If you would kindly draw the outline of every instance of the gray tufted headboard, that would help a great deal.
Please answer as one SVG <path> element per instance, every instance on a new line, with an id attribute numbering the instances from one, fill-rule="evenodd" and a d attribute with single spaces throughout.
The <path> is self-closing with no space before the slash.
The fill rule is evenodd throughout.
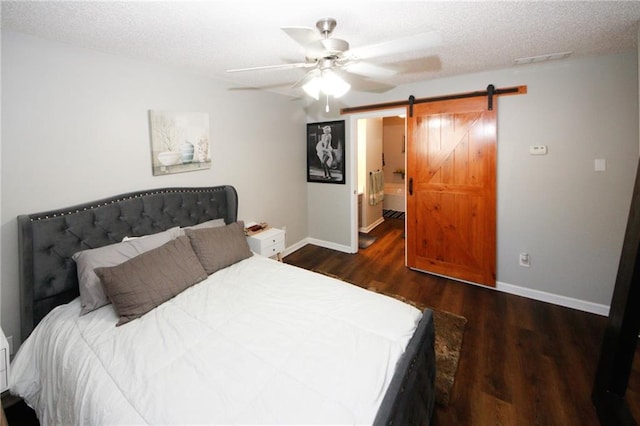
<path id="1" fill-rule="evenodd" d="M 24 341 L 43 317 L 56 306 L 69 302 L 79 295 L 76 266 L 71 257 L 76 252 L 119 242 L 126 236 L 138 236 L 155 233 L 177 226 L 188 226 L 214 219 L 223 218 L 227 224 L 235 222 L 237 218 L 238 199 L 236 189 L 231 186 L 218 186 L 195 188 L 167 188 L 129 193 L 59 210 L 18 216 L 20 261 L 21 309 L 21 336 Z"/>

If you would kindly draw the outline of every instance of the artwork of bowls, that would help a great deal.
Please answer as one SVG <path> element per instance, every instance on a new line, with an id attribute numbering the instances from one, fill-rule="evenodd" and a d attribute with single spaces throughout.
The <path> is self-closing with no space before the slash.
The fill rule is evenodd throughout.
<path id="1" fill-rule="evenodd" d="M 181 155 L 182 154 L 178 152 L 166 151 L 158 154 L 157 158 L 160 163 L 165 166 L 175 165 L 180 163 Z"/>
<path id="2" fill-rule="evenodd" d="M 194 145 L 187 141 L 185 141 L 185 143 L 180 146 L 180 151 L 182 162 L 183 163 L 189 163 L 193 161 L 195 148 L 194 149 Z"/>
<path id="3" fill-rule="evenodd" d="M 208 159 L 208 153 L 209 147 L 208 138 L 205 137 L 200 139 L 197 145 L 197 161 L 202 162 L 206 162 Z"/>

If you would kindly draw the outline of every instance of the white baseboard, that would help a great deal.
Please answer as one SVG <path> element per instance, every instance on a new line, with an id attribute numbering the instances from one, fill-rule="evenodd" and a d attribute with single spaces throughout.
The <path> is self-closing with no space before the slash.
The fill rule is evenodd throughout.
<path id="1" fill-rule="evenodd" d="M 339 251 L 346 253 L 352 253 L 351 247 L 349 246 L 338 244 L 331 242 L 316 239 L 312 238 L 308 238 L 308 243 L 311 244 Z"/>
<path id="2" fill-rule="evenodd" d="M 603 316 L 608 316 L 610 307 L 606 305 L 596 303 L 582 300 L 538 290 L 523 287 L 498 281 L 496 284 L 495 290 L 553 304 L 570 308 Z M 286 248 L 283 254 L 285 256 L 296 251 L 308 244 L 311 244 L 347 253 L 351 253 L 351 247 L 321 240 L 310 238 L 306 238 Z M 483 285 L 482 288 L 489 288 Z M 473 283 L 470 284 L 478 285 Z"/>
<path id="3" fill-rule="evenodd" d="M 282 254 L 283 258 L 290 254 L 309 244 L 308 238 L 304 239 L 285 248 L 285 249 Z"/>
<path id="4" fill-rule="evenodd" d="M 518 286 L 501 282 L 496 282 L 496 290 L 533 299 L 579 310 L 604 316 L 608 316 L 610 307 L 605 305 L 564 296 L 533 289 Z"/>
<path id="5" fill-rule="evenodd" d="M 359 228 L 359 232 L 367 233 L 369 232 L 379 225 L 384 222 L 384 217 L 382 217 L 380 218 L 368 226 L 366 227 L 361 227 Z"/>
<path id="6" fill-rule="evenodd" d="M 351 247 L 347 246 L 325 241 L 312 238 L 306 238 L 298 242 L 287 247 L 283 253 L 283 256 L 287 256 L 287 255 L 292 253 L 309 244 L 310 244 L 342 252 L 352 254 Z"/>

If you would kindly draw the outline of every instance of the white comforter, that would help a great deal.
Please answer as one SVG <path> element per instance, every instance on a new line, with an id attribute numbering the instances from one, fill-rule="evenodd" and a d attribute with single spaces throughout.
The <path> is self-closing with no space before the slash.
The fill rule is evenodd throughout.
<path id="1" fill-rule="evenodd" d="M 79 299 L 55 309 L 38 326 L 19 350 L 12 365 L 10 384 L 12 393 L 20 395 L 36 410 L 42 425 L 181 424 L 371 424 L 393 374 L 394 368 L 422 316 L 417 309 L 391 298 L 324 276 L 258 256 L 254 256 L 218 272 L 137 320 L 116 328 L 117 318 L 111 304 L 81 317 Z"/>

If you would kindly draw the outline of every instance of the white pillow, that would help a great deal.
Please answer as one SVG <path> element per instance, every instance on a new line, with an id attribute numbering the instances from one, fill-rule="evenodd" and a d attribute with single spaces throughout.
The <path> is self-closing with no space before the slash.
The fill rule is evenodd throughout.
<path id="1" fill-rule="evenodd" d="M 194 225 L 186 227 L 181 228 L 179 235 L 185 235 L 184 230 L 187 229 L 199 229 L 215 227 L 222 227 L 226 226 L 224 219 L 220 218 L 204 222 Z M 128 241 L 140 238 L 144 238 L 150 235 L 145 235 L 143 236 L 125 236 L 122 241 Z"/>
<path id="2" fill-rule="evenodd" d="M 216 219 L 200 223 L 195 225 L 182 228 L 183 230 L 188 229 L 193 230 L 207 228 L 218 227 L 222 227 L 226 226 L 226 224 L 223 218 L 218 218 L 220 219 Z M 184 231 L 183 234 L 184 236 Z"/>

